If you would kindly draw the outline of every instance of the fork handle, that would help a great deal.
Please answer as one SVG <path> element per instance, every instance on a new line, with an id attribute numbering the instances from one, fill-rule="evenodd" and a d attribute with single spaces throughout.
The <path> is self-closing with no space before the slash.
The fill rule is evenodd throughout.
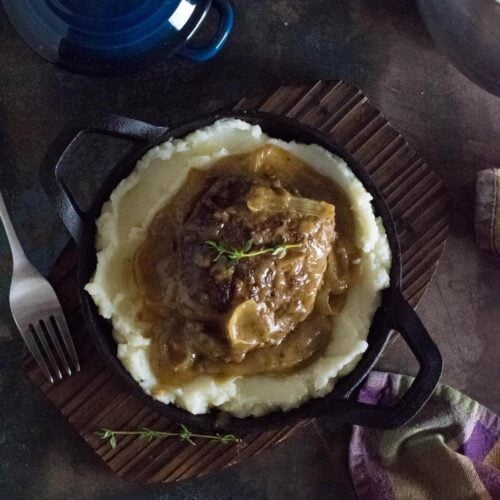
<path id="1" fill-rule="evenodd" d="M 14 268 L 23 260 L 25 260 L 25 254 L 15 231 L 9 214 L 2 194 L 0 193 L 0 218 L 3 224 L 8 240 L 11 249 Z"/>

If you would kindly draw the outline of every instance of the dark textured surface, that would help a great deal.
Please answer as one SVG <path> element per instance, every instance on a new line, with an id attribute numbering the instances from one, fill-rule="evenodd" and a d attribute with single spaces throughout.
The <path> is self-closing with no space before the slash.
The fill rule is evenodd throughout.
<path id="1" fill-rule="evenodd" d="M 432 45 L 412 1 L 360 1 L 302 0 L 248 2 L 238 0 L 235 33 L 218 59 L 200 66 L 176 59 L 140 75 L 108 79 L 92 79 L 64 72 L 39 59 L 19 39 L 2 13 L 0 17 L 0 151 L 1 187 L 28 256 L 45 272 L 63 246 L 67 236 L 39 186 L 37 170 L 49 144 L 66 124 L 103 111 L 112 111 L 161 124 L 174 123 L 232 103 L 244 95 L 294 81 L 310 81 L 320 78 L 344 78 L 359 86 L 443 178 L 455 200 L 452 229 L 435 277 L 418 310 L 440 347 L 445 361 L 444 381 L 500 412 L 500 393 L 495 383 L 499 378 L 500 265 L 479 252 L 473 242 L 473 175 L 477 169 L 500 166 L 500 100 L 470 83 Z M 10 257 L 3 233 L 0 242 L 0 397 L 3 405 L 0 414 L 0 489 L 4 498 L 112 498 L 116 497 L 173 498 L 301 498 L 352 497 L 345 465 L 348 429 L 323 429 L 328 452 L 312 431 L 306 430 L 285 444 L 242 465 L 205 478 L 167 486 L 129 486 L 112 476 L 25 378 L 20 369 L 22 344 L 18 339 L 8 309 Z M 381 366 L 410 373 L 414 363 L 398 341 L 386 353 Z M 82 164 L 82 179 L 87 166 Z"/>

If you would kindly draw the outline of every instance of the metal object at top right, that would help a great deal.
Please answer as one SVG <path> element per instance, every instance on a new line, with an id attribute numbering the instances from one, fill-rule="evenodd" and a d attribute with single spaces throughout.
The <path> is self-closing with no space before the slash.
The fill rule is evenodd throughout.
<path id="1" fill-rule="evenodd" d="M 470 79 L 483 88 L 492 93 L 500 96 L 500 2 L 496 0 L 417 0 L 418 6 L 424 22 L 432 37 L 443 52 L 460 71 Z"/>

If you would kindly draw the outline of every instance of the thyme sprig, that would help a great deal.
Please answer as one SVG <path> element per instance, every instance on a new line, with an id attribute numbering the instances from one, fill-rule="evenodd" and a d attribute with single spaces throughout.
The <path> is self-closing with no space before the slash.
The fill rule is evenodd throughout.
<path id="1" fill-rule="evenodd" d="M 111 448 L 115 448 L 117 445 L 117 436 L 133 435 L 149 442 L 153 441 L 155 439 L 161 439 L 171 437 L 178 437 L 181 441 L 185 441 L 194 446 L 197 446 L 193 438 L 200 438 L 219 442 L 223 444 L 238 443 L 242 441 L 241 439 L 231 434 L 227 434 L 223 435 L 219 434 L 197 434 L 190 431 L 185 425 L 181 425 L 179 432 L 170 432 L 158 431 L 145 427 L 139 430 L 130 430 L 120 431 L 103 428 L 95 434 L 101 439 L 109 442 Z"/>
<path id="2" fill-rule="evenodd" d="M 207 240 L 205 243 L 217 254 L 211 261 L 216 262 L 223 256 L 227 257 L 229 265 L 237 265 L 242 258 L 249 258 L 265 254 L 270 254 L 273 256 L 279 256 L 285 254 L 288 249 L 301 247 L 301 244 L 282 244 L 275 246 L 251 250 L 255 242 L 251 239 L 244 244 L 243 248 L 239 249 L 232 247 L 226 246 L 219 242 L 212 240 Z"/>

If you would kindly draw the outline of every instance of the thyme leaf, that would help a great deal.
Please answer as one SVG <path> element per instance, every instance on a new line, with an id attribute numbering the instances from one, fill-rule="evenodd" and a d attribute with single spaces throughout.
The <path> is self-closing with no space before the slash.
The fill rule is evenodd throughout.
<path id="1" fill-rule="evenodd" d="M 96 435 L 103 440 L 109 442 L 111 448 L 115 448 L 117 445 L 117 436 L 122 436 L 129 435 L 136 436 L 148 442 L 150 442 L 156 439 L 161 439 L 171 437 L 178 437 L 181 441 L 185 441 L 194 446 L 196 446 L 195 438 L 205 439 L 219 442 L 225 444 L 238 443 L 242 441 L 241 439 L 231 434 L 222 435 L 220 434 L 196 434 L 189 430 L 185 425 L 181 425 L 179 432 L 169 432 L 157 431 L 146 427 L 138 430 L 130 430 L 120 431 L 104 428 L 97 432 Z"/>
<path id="2" fill-rule="evenodd" d="M 210 249 L 214 251 L 215 257 L 211 260 L 216 263 L 223 255 L 228 259 L 229 265 L 236 265 L 242 258 L 249 258 L 265 254 L 270 254 L 273 256 L 277 256 L 284 255 L 288 249 L 301 247 L 301 244 L 282 244 L 275 246 L 251 250 L 254 245 L 254 241 L 250 238 L 241 249 L 239 249 L 225 245 L 215 240 L 207 240 L 205 243 Z"/>

